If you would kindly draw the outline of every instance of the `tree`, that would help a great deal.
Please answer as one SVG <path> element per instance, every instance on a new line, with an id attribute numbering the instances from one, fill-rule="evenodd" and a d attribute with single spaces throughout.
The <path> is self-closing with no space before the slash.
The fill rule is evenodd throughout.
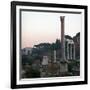
<path id="1" fill-rule="evenodd" d="M 61 48 L 61 44 L 59 39 L 56 39 L 56 49 L 60 49 Z"/>

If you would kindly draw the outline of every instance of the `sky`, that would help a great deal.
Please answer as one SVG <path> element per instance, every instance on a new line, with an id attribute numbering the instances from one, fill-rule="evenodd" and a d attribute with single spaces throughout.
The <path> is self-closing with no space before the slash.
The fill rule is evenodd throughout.
<path id="1" fill-rule="evenodd" d="M 21 16 L 22 21 L 21 24 L 21 46 L 22 48 L 27 47 L 33 47 L 33 46 L 38 44 L 41 43 L 52 43 L 56 41 L 56 39 L 60 39 L 61 37 L 61 25 L 60 16 L 65 16 L 64 23 L 65 21 L 65 35 L 70 35 L 72 37 L 76 35 L 76 33 L 80 32 L 81 30 L 81 14 L 71 14 L 59 13 L 39 12 L 38 12 L 22 11 Z"/>

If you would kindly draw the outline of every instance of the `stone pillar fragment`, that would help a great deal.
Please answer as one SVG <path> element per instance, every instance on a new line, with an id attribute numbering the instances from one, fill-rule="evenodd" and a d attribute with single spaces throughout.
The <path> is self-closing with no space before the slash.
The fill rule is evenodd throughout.
<path id="1" fill-rule="evenodd" d="M 48 65 L 48 60 L 49 62 L 48 57 L 48 56 L 43 56 L 42 65 Z"/>
<path id="2" fill-rule="evenodd" d="M 54 62 L 56 62 L 56 50 L 54 50 Z"/>

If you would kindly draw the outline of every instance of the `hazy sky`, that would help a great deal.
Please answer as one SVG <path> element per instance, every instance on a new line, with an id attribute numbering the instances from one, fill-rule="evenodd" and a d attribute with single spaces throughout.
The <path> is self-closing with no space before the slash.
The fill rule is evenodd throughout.
<path id="1" fill-rule="evenodd" d="M 46 42 L 47 44 L 47 42 L 51 43 L 56 41 L 56 39 L 60 39 L 61 33 L 61 27 L 60 16 L 65 16 L 65 35 L 69 35 L 73 37 L 74 35 L 75 37 L 76 33 L 81 31 L 81 14 L 72 14 L 56 13 L 51 13 L 37 12 L 23 11 L 21 15 L 22 15 L 22 21 L 21 26 L 22 24 L 22 30 L 21 28 L 22 34 L 21 32 L 22 36 L 21 38 L 22 40 L 22 48 L 27 47 L 34 47 L 32 46 L 37 44 Z"/>

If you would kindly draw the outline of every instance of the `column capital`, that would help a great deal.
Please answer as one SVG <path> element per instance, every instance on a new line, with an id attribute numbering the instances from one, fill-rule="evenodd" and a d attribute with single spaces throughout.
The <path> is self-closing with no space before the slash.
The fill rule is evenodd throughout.
<path id="1" fill-rule="evenodd" d="M 65 16 L 60 16 L 61 23 L 62 21 L 63 23 Z"/>

